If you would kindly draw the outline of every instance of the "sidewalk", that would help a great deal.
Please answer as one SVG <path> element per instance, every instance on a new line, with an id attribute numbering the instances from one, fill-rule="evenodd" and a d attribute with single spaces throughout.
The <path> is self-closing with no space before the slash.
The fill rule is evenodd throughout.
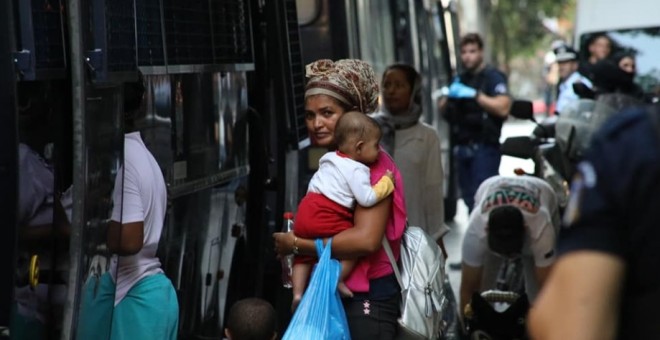
<path id="1" fill-rule="evenodd" d="M 457 301 L 459 301 L 460 278 L 461 274 L 460 269 L 454 270 L 450 269 L 450 264 L 459 263 L 460 265 L 461 259 L 462 243 L 464 234 L 467 227 L 468 215 L 467 208 L 463 201 L 459 199 L 456 215 L 453 221 L 449 222 L 448 224 L 451 230 L 443 239 L 448 255 L 448 259 L 446 269 L 449 276 L 450 282 L 454 291 Z"/>

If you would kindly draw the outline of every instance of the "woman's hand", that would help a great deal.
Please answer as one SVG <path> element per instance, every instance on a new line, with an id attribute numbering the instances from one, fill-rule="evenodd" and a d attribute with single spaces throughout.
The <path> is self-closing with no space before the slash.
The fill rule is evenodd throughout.
<path id="1" fill-rule="evenodd" d="M 274 233 L 273 232 L 274 248 L 275 252 L 280 256 L 284 256 L 292 254 L 293 249 L 294 245 L 295 236 L 293 232 L 281 233 L 283 232 L 278 232 Z"/>

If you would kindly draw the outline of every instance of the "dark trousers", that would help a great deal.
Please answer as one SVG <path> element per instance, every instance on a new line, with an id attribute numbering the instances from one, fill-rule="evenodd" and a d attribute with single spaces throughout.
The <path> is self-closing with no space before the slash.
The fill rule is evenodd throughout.
<path id="1" fill-rule="evenodd" d="M 353 299 L 344 299 L 343 304 L 345 309 L 352 340 L 370 340 L 374 339 L 391 340 L 395 339 L 397 332 L 398 319 L 399 315 L 400 294 L 397 293 L 391 298 L 385 300 Z"/>
<path id="2" fill-rule="evenodd" d="M 501 153 L 499 149 L 499 145 L 495 145 L 478 143 L 466 144 L 456 145 L 453 150 L 456 163 L 456 168 L 461 195 L 470 212 L 474 209 L 474 196 L 480 184 L 486 179 L 499 174 L 499 169 L 501 157 Z"/>

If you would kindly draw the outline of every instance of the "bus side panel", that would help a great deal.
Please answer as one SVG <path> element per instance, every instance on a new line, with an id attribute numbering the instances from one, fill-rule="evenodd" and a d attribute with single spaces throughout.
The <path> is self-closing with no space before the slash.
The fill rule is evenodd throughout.
<path id="1" fill-rule="evenodd" d="M 179 298 L 180 314 L 180 335 L 185 336 L 221 337 L 225 307 L 228 301 L 243 296 L 254 295 L 253 287 L 246 283 L 238 287 L 229 284 L 242 276 L 245 268 L 232 267 L 233 262 L 240 261 L 245 241 L 245 200 L 236 198 L 239 192 L 247 192 L 248 159 L 246 78 L 243 72 L 200 73 L 146 76 L 147 88 L 145 114 L 138 121 L 143 138 L 164 171 L 170 191 L 167 222 L 160 241 L 158 253 L 164 270 L 174 285 Z"/>
<path id="2" fill-rule="evenodd" d="M 4 274 L 0 280 L 0 328 L 9 326 L 13 291 L 13 276 L 7 273 L 13 273 L 15 260 L 16 242 L 16 218 L 18 189 L 17 154 L 18 147 L 16 117 L 14 75 L 13 62 L 11 56 L 12 45 L 11 38 L 13 34 L 11 27 L 11 1 L 4 1 L 0 6 L 0 208 L 0 220 L 4 226 L 0 231 L 0 271 Z"/>

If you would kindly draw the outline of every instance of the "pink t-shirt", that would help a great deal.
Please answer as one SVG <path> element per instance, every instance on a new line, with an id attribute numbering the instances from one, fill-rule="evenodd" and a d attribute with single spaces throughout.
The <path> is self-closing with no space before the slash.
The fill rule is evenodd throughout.
<path id="1" fill-rule="evenodd" d="M 375 184 L 389 169 L 393 173 L 395 181 L 395 189 L 393 193 L 393 201 L 391 214 L 388 220 L 385 234 L 390 243 L 394 256 L 398 260 L 400 252 L 400 245 L 402 236 L 405 229 L 407 216 L 406 213 L 403 182 L 401 175 L 394 161 L 388 153 L 381 149 L 379 155 L 378 160 L 370 166 L 371 185 Z M 374 253 L 360 259 L 354 269 L 345 281 L 346 286 L 353 292 L 364 293 L 369 292 L 369 280 L 386 276 L 393 273 L 393 269 L 385 252 L 382 248 Z"/>

